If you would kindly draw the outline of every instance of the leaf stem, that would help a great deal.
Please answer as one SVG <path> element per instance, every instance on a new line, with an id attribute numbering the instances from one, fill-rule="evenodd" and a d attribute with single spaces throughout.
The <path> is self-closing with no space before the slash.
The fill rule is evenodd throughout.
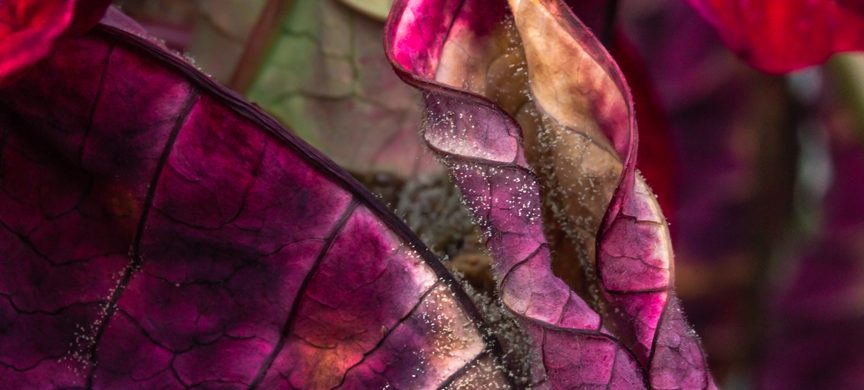
<path id="1" fill-rule="evenodd" d="M 241 94 L 245 94 L 261 67 L 265 56 L 271 46 L 275 33 L 279 28 L 293 2 L 292 0 L 268 0 L 262 10 L 256 23 L 248 37 L 242 54 L 229 81 L 228 86 Z"/>

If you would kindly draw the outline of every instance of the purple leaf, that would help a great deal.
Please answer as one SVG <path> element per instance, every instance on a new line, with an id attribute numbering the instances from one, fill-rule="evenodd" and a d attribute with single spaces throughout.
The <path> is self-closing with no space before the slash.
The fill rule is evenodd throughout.
<path id="1" fill-rule="evenodd" d="M 60 42 L 51 56 L 0 92 L 0 353 L 0 377 L 5 388 L 176 388 L 180 387 L 347 388 L 423 388 L 475 380 L 506 387 L 508 379 L 499 368 L 494 339 L 485 336 L 475 308 L 440 265 L 409 230 L 343 171 L 237 95 L 213 83 L 181 57 L 141 37 L 141 28 L 113 9 L 99 26 L 85 36 Z"/>
<path id="2" fill-rule="evenodd" d="M 516 315 L 535 343 L 534 384 L 558 388 L 601 386 L 616 388 L 714 388 L 697 338 L 685 322 L 671 288 L 672 252 L 666 225 L 655 199 L 635 170 L 636 132 L 630 93 L 616 65 L 591 34 L 561 1 L 535 0 L 489 2 L 438 0 L 404 0 L 395 3 L 386 34 L 388 54 L 401 77 L 425 92 L 427 116 L 424 138 L 449 168 L 470 209 L 487 233 L 487 246 L 494 260 L 493 268 L 505 306 Z M 540 190 L 544 190 L 556 211 L 555 221 L 583 251 L 587 269 L 602 297 L 595 305 L 607 310 L 602 316 L 551 271 L 551 253 L 543 231 Z"/>

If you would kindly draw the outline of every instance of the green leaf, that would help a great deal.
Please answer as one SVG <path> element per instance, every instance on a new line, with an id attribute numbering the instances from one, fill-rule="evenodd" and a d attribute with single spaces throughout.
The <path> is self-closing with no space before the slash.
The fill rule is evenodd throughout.
<path id="1" fill-rule="evenodd" d="M 276 116 L 303 138 L 327 154 L 342 166 L 357 172 L 382 171 L 408 177 L 439 170 L 431 155 L 424 152 L 417 134 L 421 119 L 419 94 L 398 79 L 385 57 L 382 43 L 383 23 L 368 17 L 336 0 L 296 0 L 293 5 L 257 77 L 248 90 L 248 96 Z"/>

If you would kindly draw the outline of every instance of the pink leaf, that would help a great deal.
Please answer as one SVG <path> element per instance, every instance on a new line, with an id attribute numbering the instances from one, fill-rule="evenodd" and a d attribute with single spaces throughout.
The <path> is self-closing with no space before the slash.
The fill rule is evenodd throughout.
<path id="1" fill-rule="evenodd" d="M 395 3 L 386 34 L 386 48 L 398 74 L 425 92 L 427 116 L 424 138 L 450 170 L 470 209 L 487 232 L 487 246 L 494 260 L 493 268 L 505 306 L 520 320 L 534 342 L 534 384 L 557 388 L 601 386 L 612 388 L 714 388 L 699 343 L 682 316 L 671 289 L 672 254 L 668 234 L 659 206 L 644 181 L 636 175 L 636 130 L 630 93 L 619 70 L 599 43 L 562 2 L 553 0 L 518 0 L 490 2 L 438 0 L 404 0 Z M 602 316 L 551 271 L 551 253 L 543 231 L 540 190 L 544 187 L 558 210 L 555 220 L 583 250 L 604 302 L 595 304 L 613 311 Z"/>

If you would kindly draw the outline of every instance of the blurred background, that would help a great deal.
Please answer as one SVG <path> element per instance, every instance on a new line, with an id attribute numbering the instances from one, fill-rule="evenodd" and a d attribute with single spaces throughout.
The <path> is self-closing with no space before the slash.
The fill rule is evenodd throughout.
<path id="1" fill-rule="evenodd" d="M 857 54 L 836 55 L 823 65 L 780 76 L 764 74 L 748 66 L 723 44 L 716 31 L 683 0 L 570 1 L 575 11 L 611 51 L 633 89 L 640 131 L 639 168 L 657 194 L 671 227 L 676 254 L 676 287 L 690 320 L 702 338 L 717 384 L 726 389 L 864 388 L 864 143 L 864 58 Z M 490 289 L 487 258 L 469 218 L 442 169 L 424 149 L 418 135 L 422 104 L 418 93 L 397 79 L 383 53 L 382 33 L 391 0 L 119 0 L 115 3 L 170 47 L 185 54 L 205 72 L 244 95 L 279 119 L 283 124 L 351 172 L 395 210 L 448 265 L 481 291 Z"/>

